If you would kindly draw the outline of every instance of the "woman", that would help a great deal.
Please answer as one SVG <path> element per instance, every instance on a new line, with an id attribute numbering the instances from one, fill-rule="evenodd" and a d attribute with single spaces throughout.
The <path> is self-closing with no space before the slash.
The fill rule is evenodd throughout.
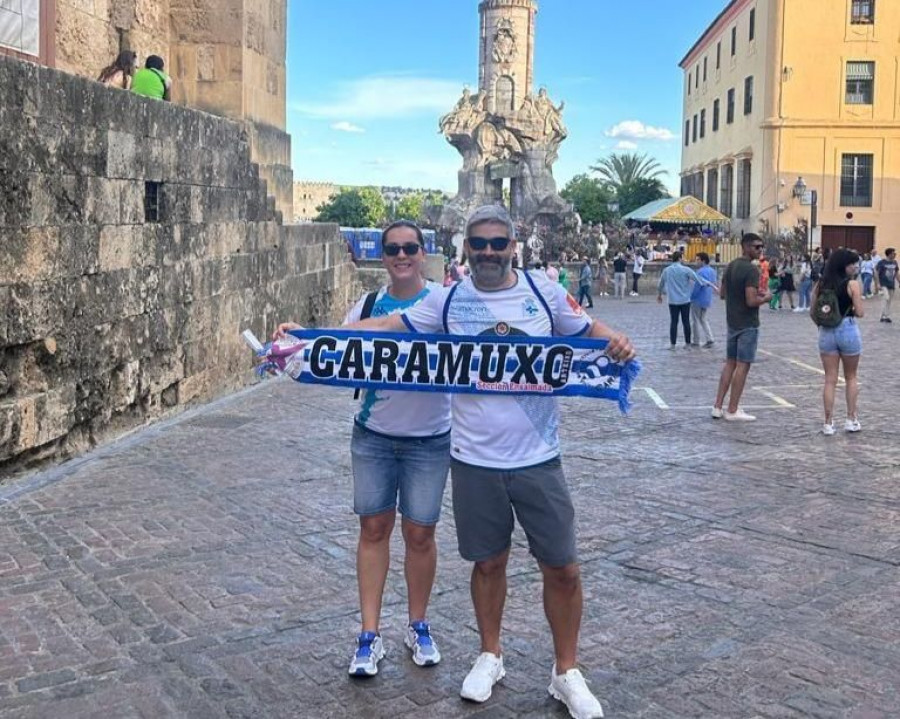
<path id="1" fill-rule="evenodd" d="M 859 255 L 853 251 L 841 248 L 832 252 L 825 266 L 822 277 L 812 291 L 812 304 L 814 308 L 819 294 L 827 289 L 834 291 L 837 297 L 839 311 L 842 317 L 841 324 L 834 328 L 820 327 L 818 345 L 826 378 L 823 392 L 824 414 L 823 434 L 830 436 L 835 434 L 833 411 L 840 368 L 842 364 L 846 388 L 847 418 L 844 429 L 848 432 L 859 432 L 861 427 L 858 417 L 858 367 L 862 350 L 861 336 L 857 320 L 865 315 L 860 284 L 855 278 L 859 271 Z"/>
<path id="2" fill-rule="evenodd" d="M 780 294 L 781 281 L 780 279 L 777 261 L 773 260 L 768 265 L 768 275 L 767 290 L 771 293 L 772 297 L 769 303 L 769 307 L 771 311 L 775 311 L 779 309 L 781 299 Z"/>
<path id="3" fill-rule="evenodd" d="M 874 296 L 872 291 L 873 279 L 875 271 L 875 262 L 868 252 L 864 256 L 860 266 L 860 272 L 862 283 L 863 298 L 867 299 Z"/>
<path id="4" fill-rule="evenodd" d="M 599 296 L 608 296 L 608 278 L 609 270 L 608 261 L 605 255 L 600 257 L 598 264 L 598 270 L 597 279 L 599 290 Z"/>
<path id="5" fill-rule="evenodd" d="M 796 270 L 793 255 L 789 255 L 787 259 L 782 263 L 780 275 L 779 309 L 781 310 L 784 296 L 787 295 L 790 305 L 791 310 L 795 310 L 794 295 L 796 291 L 794 277 Z"/>
<path id="6" fill-rule="evenodd" d="M 136 54 L 132 51 L 124 51 L 119 54 L 114 63 L 104 68 L 98 77 L 98 81 L 109 87 L 114 87 L 128 90 L 131 88 L 132 78 L 136 69 L 137 59 Z"/>
<path id="7" fill-rule="evenodd" d="M 812 276 L 812 261 L 809 254 L 803 256 L 800 266 L 800 277 L 799 300 L 798 307 L 794 310 L 797 312 L 809 311 L 811 304 L 810 300 L 813 283 Z"/>

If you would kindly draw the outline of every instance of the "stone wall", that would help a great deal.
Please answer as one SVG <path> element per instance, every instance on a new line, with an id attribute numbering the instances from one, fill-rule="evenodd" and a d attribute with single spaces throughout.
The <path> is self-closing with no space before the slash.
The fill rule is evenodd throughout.
<path id="1" fill-rule="evenodd" d="M 153 101 L 57 71 L 0 57 L 0 466 L 0 478 L 45 458 L 62 458 L 191 403 L 202 402 L 251 381 L 252 357 L 238 336 L 245 327 L 264 337 L 279 319 L 290 318 L 312 325 L 337 320 L 357 293 L 355 271 L 335 225 L 283 226 L 255 165 L 250 162 L 250 142 L 243 124 L 171 104 Z M 150 219 L 154 189 L 158 192 L 158 222 Z"/>

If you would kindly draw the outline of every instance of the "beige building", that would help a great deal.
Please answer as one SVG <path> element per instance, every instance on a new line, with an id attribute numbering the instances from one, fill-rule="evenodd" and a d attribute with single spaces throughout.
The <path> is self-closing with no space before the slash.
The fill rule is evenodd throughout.
<path id="1" fill-rule="evenodd" d="M 293 196 L 294 222 L 301 223 L 313 221 L 318 214 L 318 207 L 326 203 L 333 197 L 338 194 L 342 186 L 333 183 L 321 182 L 298 181 L 293 184 Z"/>
<path id="2" fill-rule="evenodd" d="M 870 0 L 731 0 L 680 62 L 684 75 L 682 194 L 692 194 L 731 217 L 734 234 L 751 231 L 779 234 L 813 221 L 812 245 L 847 246 L 864 251 L 899 244 L 895 233 L 900 219 L 900 13 L 900 3 Z"/>
<path id="3" fill-rule="evenodd" d="M 123 50 L 135 50 L 141 65 L 150 53 L 163 57 L 172 80 L 172 101 L 245 122 L 250 138 L 253 158 L 285 218 L 293 217 L 290 137 L 286 132 L 286 36 L 287 0 L 83 0 L 18 0 L 9 4 L 0 0 L 0 52 L 94 79 Z"/>

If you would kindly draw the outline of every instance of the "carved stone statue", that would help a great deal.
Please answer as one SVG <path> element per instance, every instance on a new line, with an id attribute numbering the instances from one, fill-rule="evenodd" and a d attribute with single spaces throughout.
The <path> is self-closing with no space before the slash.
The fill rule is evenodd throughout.
<path id="1" fill-rule="evenodd" d="M 516 39 L 512 24 L 508 19 L 501 19 L 493 39 L 493 51 L 492 55 L 495 62 L 504 63 L 509 63 L 514 59 L 517 51 L 517 46 Z"/>

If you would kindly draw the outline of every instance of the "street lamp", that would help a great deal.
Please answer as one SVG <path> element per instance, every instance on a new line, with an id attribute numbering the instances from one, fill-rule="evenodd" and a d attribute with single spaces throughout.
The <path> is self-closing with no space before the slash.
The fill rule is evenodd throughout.
<path id="1" fill-rule="evenodd" d="M 809 253 L 811 254 L 813 249 L 813 232 L 817 224 L 817 190 L 810 190 L 808 196 L 809 200 L 808 204 L 811 206 L 809 223 L 806 223 L 807 243 Z M 792 189 L 792 193 L 793 197 L 798 199 L 802 205 L 807 197 L 807 184 L 800 175 L 797 180 Z"/>
<path id="2" fill-rule="evenodd" d="M 801 175 L 797 180 L 792 189 L 792 194 L 794 198 L 802 198 L 805 194 L 807 190 L 807 184 Z"/>

